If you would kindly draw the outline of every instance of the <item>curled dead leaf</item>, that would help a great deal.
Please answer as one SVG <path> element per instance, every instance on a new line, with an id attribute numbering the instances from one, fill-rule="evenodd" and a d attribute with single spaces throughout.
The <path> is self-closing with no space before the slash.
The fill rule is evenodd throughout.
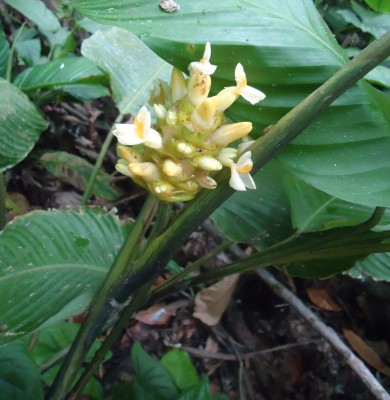
<path id="1" fill-rule="evenodd" d="M 220 320 L 224 312 L 229 304 L 239 279 L 238 273 L 224 278 L 215 284 L 198 292 L 195 299 L 195 311 L 192 315 L 206 324 L 212 326 L 217 324 Z"/>

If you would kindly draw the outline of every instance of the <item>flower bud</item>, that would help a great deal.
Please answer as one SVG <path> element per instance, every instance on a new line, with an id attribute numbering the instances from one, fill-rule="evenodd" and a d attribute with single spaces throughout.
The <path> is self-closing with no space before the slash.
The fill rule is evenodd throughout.
<path id="1" fill-rule="evenodd" d="M 223 146 L 243 137 L 249 133 L 252 129 L 252 123 L 248 122 L 233 123 L 235 124 L 224 125 L 217 129 L 210 138 L 211 141 L 219 145 Z"/>
<path id="2" fill-rule="evenodd" d="M 176 68 L 173 68 L 171 77 L 172 95 L 172 99 L 173 103 L 174 103 L 183 98 L 187 93 L 187 84 L 182 72 Z"/>
<path id="3" fill-rule="evenodd" d="M 195 147 L 188 143 L 183 141 L 178 141 L 176 144 L 177 151 L 181 153 L 186 156 L 188 156 L 195 153 L 196 151 Z"/>
<path id="4" fill-rule="evenodd" d="M 158 119 L 163 120 L 164 120 L 167 114 L 167 109 L 166 111 L 165 107 L 160 104 L 154 104 L 153 107 L 155 112 Z"/>
<path id="5" fill-rule="evenodd" d="M 133 174 L 140 177 L 144 178 L 145 181 L 155 181 L 160 179 L 160 174 L 158 168 L 155 163 L 149 162 L 145 162 L 141 163 L 133 163 L 129 164 L 129 171 Z"/>
<path id="6" fill-rule="evenodd" d="M 217 171 L 221 170 L 223 166 L 222 165 L 218 160 L 212 157 L 208 156 L 199 156 L 194 159 L 194 160 L 197 165 L 204 170 L 209 171 Z"/>
<path id="7" fill-rule="evenodd" d="M 211 98 L 206 98 L 192 113 L 191 117 L 191 121 L 200 129 L 208 129 L 212 127 L 214 123 L 219 104 L 219 100 L 216 96 Z"/>
<path id="8" fill-rule="evenodd" d="M 211 84 L 211 80 L 210 76 L 197 72 L 196 72 L 190 76 L 188 83 L 188 92 L 187 97 L 191 104 L 195 106 L 199 106 L 207 97 L 210 90 Z"/>
<path id="9" fill-rule="evenodd" d="M 154 190 L 156 194 L 168 193 L 172 191 L 174 188 L 174 186 L 167 182 L 163 181 L 160 181 L 154 185 Z"/>
<path id="10" fill-rule="evenodd" d="M 168 176 L 172 177 L 180 175 L 182 173 L 183 169 L 181 165 L 182 164 L 176 163 L 170 159 L 166 159 L 163 164 L 163 172 Z"/>
<path id="11" fill-rule="evenodd" d="M 129 163 L 133 163 L 142 162 L 143 158 L 142 154 L 138 151 L 134 149 L 124 146 L 119 146 L 121 145 L 117 146 L 117 152 L 119 156 L 123 159 L 127 161 L 127 165 Z"/>

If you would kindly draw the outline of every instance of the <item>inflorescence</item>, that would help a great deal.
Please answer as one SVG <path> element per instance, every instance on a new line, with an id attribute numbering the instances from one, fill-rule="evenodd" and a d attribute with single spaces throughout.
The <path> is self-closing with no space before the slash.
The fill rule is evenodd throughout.
<path id="1" fill-rule="evenodd" d="M 161 200 L 169 202 L 189 201 L 203 188 L 210 189 L 216 188 L 217 184 L 209 174 L 221 170 L 224 166 L 232 169 L 229 184 L 235 190 L 255 189 L 255 184 L 250 174 L 253 164 L 248 148 L 253 142 L 247 135 L 252 129 L 252 124 L 248 122 L 225 124 L 224 112 L 240 95 L 253 105 L 264 99 L 265 95 L 260 91 L 248 85 L 245 73 L 241 64 L 237 64 L 235 71 L 236 86 L 227 87 L 213 97 L 208 97 L 211 85 L 211 76 L 215 71 L 217 66 L 210 64 L 211 47 L 208 41 L 201 61 L 190 63 L 188 79 L 178 69 L 173 68 L 170 87 L 166 82 L 157 81 L 150 97 L 150 102 L 153 106 L 157 117 L 156 130 L 151 127 L 151 113 L 143 106 L 131 124 L 117 124 L 113 132 L 120 144 L 117 149 L 120 158 L 116 166 L 117 171 L 130 177 L 138 184 L 147 189 Z M 236 148 L 225 146 L 241 138 L 243 142 Z"/>

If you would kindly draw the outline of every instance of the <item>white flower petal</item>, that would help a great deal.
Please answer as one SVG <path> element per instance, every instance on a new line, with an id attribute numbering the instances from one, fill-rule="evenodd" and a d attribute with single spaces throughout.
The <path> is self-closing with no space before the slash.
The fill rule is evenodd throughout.
<path id="1" fill-rule="evenodd" d="M 251 151 L 248 151 L 246 152 L 240 156 L 239 160 L 237 161 L 237 165 L 241 167 L 248 163 L 249 162 L 253 164 L 251 158 Z"/>
<path id="2" fill-rule="evenodd" d="M 238 191 L 245 191 L 245 185 L 242 180 L 239 173 L 237 172 L 235 164 L 234 163 L 231 167 L 231 177 L 229 181 L 229 186 Z"/>
<path id="3" fill-rule="evenodd" d="M 154 149 L 158 149 L 162 148 L 162 139 L 159 132 L 151 128 L 145 133 L 145 138 L 143 142 L 146 146 Z"/>
<path id="4" fill-rule="evenodd" d="M 238 63 L 235 69 L 235 79 L 238 86 L 239 86 L 242 84 L 246 85 L 246 75 L 244 71 L 243 66 L 239 63 Z"/>
<path id="5" fill-rule="evenodd" d="M 243 141 L 239 146 L 238 144 L 238 153 L 239 155 L 244 153 L 255 141 L 253 140 Z"/>
<path id="6" fill-rule="evenodd" d="M 203 55 L 203 59 L 207 60 L 208 61 L 210 60 L 211 56 L 211 47 L 210 42 L 206 42 L 204 53 Z"/>
<path id="7" fill-rule="evenodd" d="M 116 124 L 113 134 L 118 138 L 119 143 L 123 144 L 124 145 L 134 145 L 138 144 L 143 143 L 143 139 L 138 136 L 137 131 L 137 127 L 133 124 Z"/>
<path id="8" fill-rule="evenodd" d="M 213 65 L 208 62 L 191 62 L 189 66 L 189 70 L 191 74 L 196 73 L 200 73 L 206 75 L 212 75 L 215 71 L 217 67 L 218 66 Z"/>
<path id="9" fill-rule="evenodd" d="M 247 174 L 239 174 L 242 181 L 246 188 L 251 189 L 256 189 L 256 185 L 253 179 L 249 173 Z"/>
<path id="10" fill-rule="evenodd" d="M 240 89 L 240 94 L 242 97 L 253 105 L 264 99 L 266 97 L 264 93 L 257 89 L 247 85 Z"/>

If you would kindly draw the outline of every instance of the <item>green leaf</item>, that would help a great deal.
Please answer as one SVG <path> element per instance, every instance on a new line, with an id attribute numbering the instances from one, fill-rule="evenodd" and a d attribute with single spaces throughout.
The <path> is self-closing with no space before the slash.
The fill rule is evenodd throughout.
<path id="1" fill-rule="evenodd" d="M 40 381 L 40 374 L 37 367 L 20 344 L 13 343 L 2 347 L 0 347 L 0 400 L 43 400 L 44 396 L 42 385 Z"/>
<path id="2" fill-rule="evenodd" d="M 188 353 L 185 352 L 178 349 L 173 349 L 168 352 L 161 358 L 161 362 L 166 368 L 168 370 L 176 385 L 180 390 L 185 390 L 199 383 L 199 379 L 195 368 Z"/>
<path id="3" fill-rule="evenodd" d="M 79 156 L 77 156 L 66 152 L 54 151 L 46 152 L 39 158 L 39 163 L 45 167 L 49 172 L 57 177 L 61 180 L 72 185 L 78 189 L 84 191 L 89 178 L 91 176 L 94 166 Z M 100 171 L 97 176 L 94 188 L 94 193 L 95 195 L 112 201 L 117 199 L 118 195 L 115 189 L 110 186 L 110 175 Z"/>
<path id="4" fill-rule="evenodd" d="M 308 232 L 347 226 L 352 226 L 365 221 L 373 214 L 375 208 L 344 201 L 340 199 L 333 197 L 307 184 L 302 180 L 291 175 L 284 176 L 283 182 L 290 201 L 292 223 L 294 228 L 302 232 Z M 381 224 L 390 224 L 390 213 L 388 210 L 385 215 L 381 220 Z"/>
<path id="5" fill-rule="evenodd" d="M 33 348 L 30 353 L 35 363 L 43 372 L 42 378 L 47 385 L 51 385 L 57 373 L 64 355 L 69 349 L 81 325 L 74 323 L 61 323 L 40 330 L 38 335 L 33 338 L 31 334 L 20 339 L 20 342 L 23 343 L 26 349 L 28 348 L 31 341 L 33 340 L 34 344 Z M 99 349 L 100 345 L 99 341 L 95 341 L 91 347 L 86 358 L 86 362 L 89 362 L 92 358 L 95 352 Z M 112 356 L 109 353 L 105 361 Z"/>
<path id="6" fill-rule="evenodd" d="M 367 4 L 374 10 L 378 12 L 385 12 L 390 13 L 390 2 L 387 0 L 365 0 L 366 4 Z"/>
<path id="7" fill-rule="evenodd" d="M 144 389 L 145 393 L 149 392 L 153 399 L 155 396 L 157 399 L 168 400 L 176 399 L 179 393 L 168 371 L 163 364 L 149 356 L 142 348 L 140 344 L 137 341 L 133 346 L 131 352 L 131 361 L 136 374 L 136 384 Z M 149 397 L 136 397 L 138 398 L 146 399 Z"/>
<path id="8" fill-rule="evenodd" d="M 242 63 L 247 74 L 249 84 L 263 91 L 268 97 L 257 107 L 243 101 L 239 101 L 228 113 L 233 120 L 249 120 L 254 122 L 253 135 L 258 136 L 266 126 L 273 124 L 343 66 L 348 61 L 346 56 L 319 15 L 311 0 L 268 0 L 246 1 L 228 0 L 212 3 L 208 0 L 189 1 L 173 14 L 166 13 L 157 7 L 154 1 L 123 0 L 119 2 L 112 0 L 74 0 L 74 4 L 81 13 L 98 22 L 119 26 L 138 34 L 149 47 L 167 61 L 185 71 L 190 61 L 201 59 L 206 41 L 212 41 L 212 63 L 219 66 L 212 77 L 214 93 L 224 87 L 234 84 L 234 69 L 238 61 Z M 389 98 L 362 82 L 346 92 L 336 101 L 280 155 L 280 159 L 286 168 L 320 190 L 347 201 L 374 206 L 390 206 L 390 133 Z"/>
<path id="9" fill-rule="evenodd" d="M 59 59 L 35 66 L 24 71 L 15 78 L 14 84 L 24 91 L 30 91 L 38 89 L 58 87 L 79 83 L 105 83 L 105 78 L 103 72 L 94 64 L 84 57 L 73 57 L 71 58 Z"/>
<path id="10" fill-rule="evenodd" d="M 83 311 L 104 278 L 116 255 L 124 239 L 126 226 L 120 224 L 117 217 L 103 210 L 94 208 L 84 208 L 79 211 L 71 210 L 47 211 L 37 211 L 14 219 L 0 234 L 0 313 L 1 317 L 0 344 L 8 342 L 35 330 L 45 324 L 58 322 Z"/>
<path id="11" fill-rule="evenodd" d="M 390 88 L 390 68 L 383 66 L 378 66 L 365 76 L 366 80 L 372 83 L 386 88 Z"/>
<path id="12" fill-rule="evenodd" d="M 0 25 L 0 78 L 5 76 L 6 71 L 7 67 L 7 64 L 10 52 L 10 47 L 3 30 L 1 23 Z"/>
<path id="13" fill-rule="evenodd" d="M 25 158 L 27 154 L 31 151 L 41 132 L 46 129 L 47 123 L 42 117 L 33 104 L 19 89 L 7 81 L 0 78 L 0 117 L 1 121 L 0 128 L 0 172 L 12 167 Z"/>
<path id="14" fill-rule="evenodd" d="M 64 92 L 72 96 L 81 102 L 85 102 L 93 100 L 102 97 L 111 95 L 109 89 L 105 86 L 98 84 L 71 84 L 73 85 L 68 85 L 64 88 Z"/>
<path id="15" fill-rule="evenodd" d="M 275 160 L 254 176 L 257 189 L 244 192 L 237 192 L 221 205 L 212 215 L 212 219 L 227 238 L 233 241 L 260 245 L 264 243 L 268 244 L 273 243 L 286 237 L 291 233 L 291 226 L 289 220 L 289 203 L 282 182 L 282 177 L 286 173 Z"/>
<path id="16" fill-rule="evenodd" d="M 24 26 L 21 28 L 19 28 L 20 33 L 15 32 L 14 37 L 18 37 L 18 39 L 15 43 L 15 47 L 19 57 L 23 62 L 29 66 L 35 65 L 39 63 L 41 52 L 41 44 L 40 40 L 36 38 L 37 32 L 35 29 L 31 29 Z"/>
<path id="17" fill-rule="evenodd" d="M 354 2 L 352 2 L 352 9 L 346 9 L 337 11 L 345 20 L 354 26 L 362 31 L 370 34 L 377 38 L 381 36 L 389 30 L 390 28 L 389 16 L 377 13 L 369 10 Z"/>
<path id="18" fill-rule="evenodd" d="M 198 384 L 190 388 L 183 393 L 177 400 L 212 400 L 213 398 L 210 393 L 209 388 L 209 383 L 207 378 L 203 378 Z"/>
<path id="19" fill-rule="evenodd" d="M 348 274 L 355 278 L 363 279 L 369 277 L 377 280 L 390 282 L 390 253 L 375 253 L 370 255 L 365 259 L 357 262 L 351 269 L 347 271 Z"/>
<path id="20" fill-rule="evenodd" d="M 114 28 L 108 31 L 99 31 L 83 42 L 81 51 L 84 56 L 88 58 L 109 74 L 111 81 L 111 86 L 114 100 L 122 114 L 128 113 L 137 114 L 142 105 L 148 102 L 150 89 L 153 87 L 153 82 L 158 78 L 168 80 L 171 72 L 171 68 L 168 64 L 158 57 L 139 39 L 131 33 L 125 30 L 117 28 Z"/>
<path id="21" fill-rule="evenodd" d="M 18 11 L 31 21 L 35 23 L 40 31 L 47 37 L 52 48 L 62 44 L 70 34 L 66 29 L 62 28 L 55 14 L 40 0 L 5 0 L 5 2 Z"/>

